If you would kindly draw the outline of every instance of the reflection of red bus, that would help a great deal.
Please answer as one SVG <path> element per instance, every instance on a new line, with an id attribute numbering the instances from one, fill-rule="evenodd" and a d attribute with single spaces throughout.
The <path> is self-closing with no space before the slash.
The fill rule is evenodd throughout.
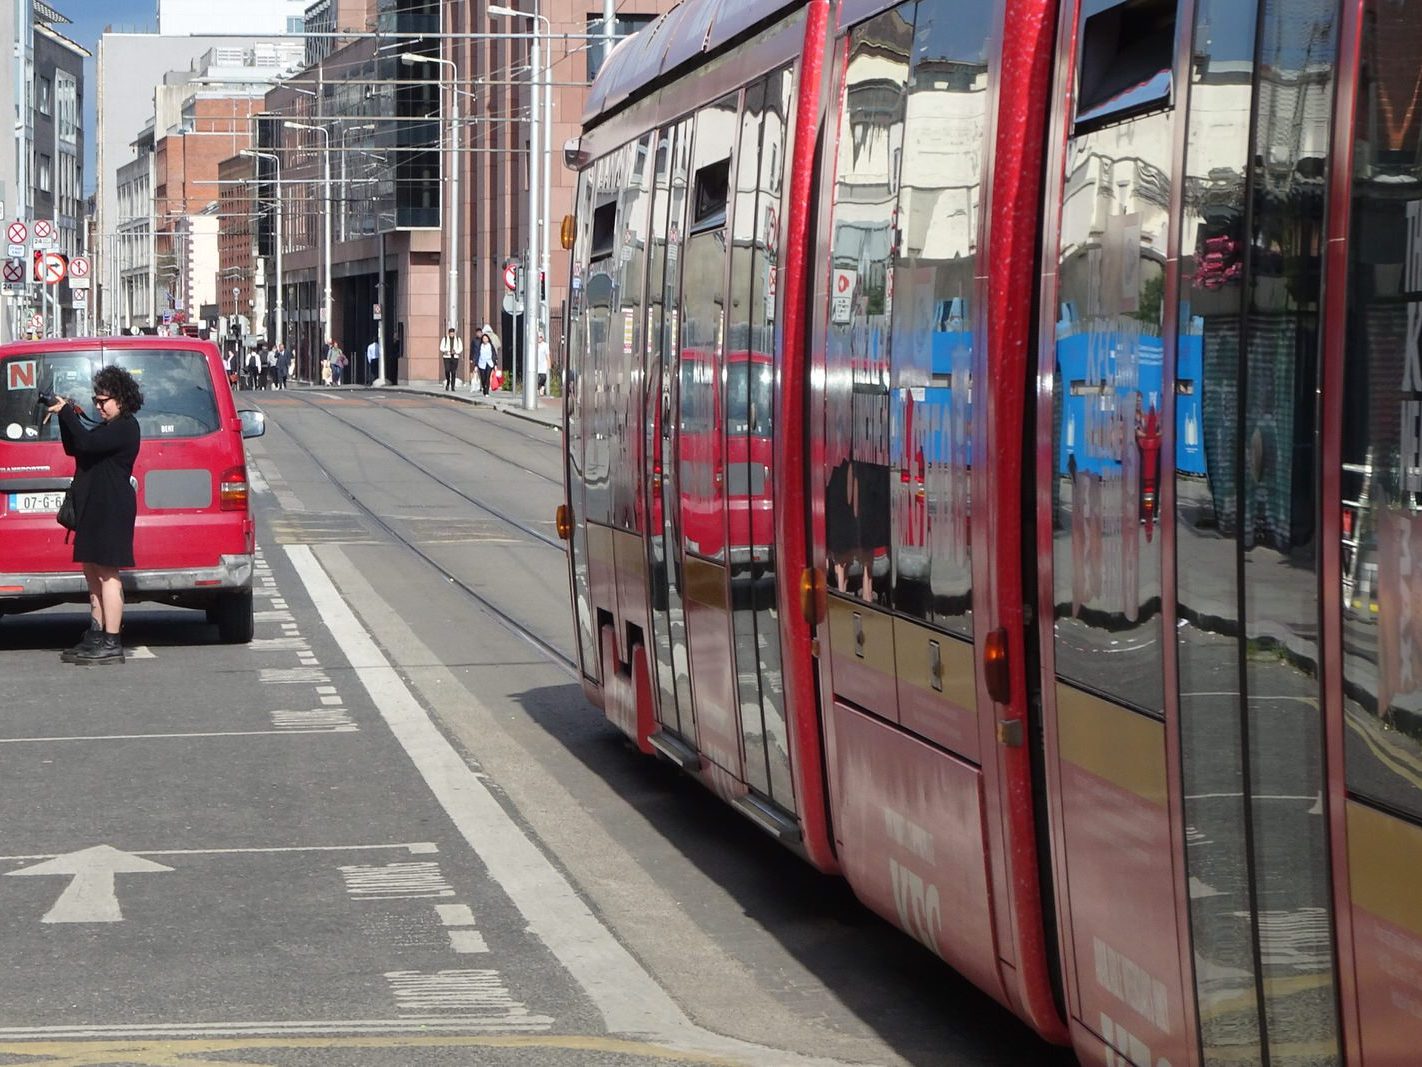
<path id="1" fill-rule="evenodd" d="M 576 295 L 570 310 L 568 552 L 584 693 L 644 750 L 673 760 L 1039 1031 L 1093 1064 L 1411 1064 L 1422 1041 L 1422 909 L 1415 904 L 1422 849 L 1422 377 L 1416 350 L 1422 276 L 1422 113 L 1403 107 L 1422 77 L 1422 22 L 1415 2 L 1294 0 L 929 0 L 868 2 L 687 0 L 610 55 L 590 92 L 582 134 L 566 153 L 578 173 L 574 276 L 605 279 L 611 297 Z M 617 431 L 646 437 L 629 462 L 588 473 L 581 460 Z M 623 329 L 593 329 L 598 307 L 621 309 Z M 606 502 L 646 499 L 636 524 Z"/>
<path id="2" fill-rule="evenodd" d="M 747 573 L 754 562 L 763 562 L 773 541 L 770 411 L 774 375 L 770 357 L 761 353 L 727 352 L 722 373 L 718 373 L 714 353 L 691 349 L 681 352 L 679 381 L 681 418 L 678 433 L 683 529 L 687 550 L 715 559 L 726 559 L 736 573 Z"/>

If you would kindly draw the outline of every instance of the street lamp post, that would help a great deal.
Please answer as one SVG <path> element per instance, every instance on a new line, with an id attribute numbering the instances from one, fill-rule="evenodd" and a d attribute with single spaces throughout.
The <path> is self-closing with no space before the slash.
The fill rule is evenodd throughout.
<path id="1" fill-rule="evenodd" d="M 541 319 L 539 284 L 540 265 L 539 246 L 540 170 L 540 93 L 544 88 L 541 72 L 540 39 L 536 24 L 540 19 L 545 25 L 545 33 L 551 34 L 551 25 L 545 16 L 500 5 L 489 4 L 486 9 L 488 15 L 535 20 L 535 29 L 530 35 L 529 110 L 530 118 L 529 147 L 528 244 L 525 264 L 523 409 L 534 410 L 537 406 L 536 364 L 539 326 Z"/>
<path id="2" fill-rule="evenodd" d="M 447 319 L 446 328 L 459 328 L 458 258 L 459 236 L 459 173 L 460 169 L 459 150 L 459 132 L 460 124 L 457 67 L 453 60 L 404 51 L 399 57 L 402 63 L 409 65 L 429 63 L 440 64 L 449 68 L 450 90 L 450 147 L 448 153 L 450 199 L 448 237 L 449 260 L 448 267 Z"/>
<path id="3" fill-rule="evenodd" d="M 325 138 L 325 150 L 323 154 L 323 176 L 325 207 L 323 218 L 324 269 L 323 274 L 323 342 L 333 340 L 332 271 L 332 195 L 330 157 L 330 131 L 327 127 L 286 120 L 282 125 L 288 129 L 320 132 Z"/>
<path id="4" fill-rule="evenodd" d="M 283 193 L 281 177 L 281 160 L 279 154 L 259 151 L 254 149 L 240 149 L 238 154 L 255 158 L 265 158 L 274 162 L 276 178 L 276 208 L 275 231 L 276 257 L 276 340 L 279 346 L 285 347 L 284 287 L 283 270 Z"/>

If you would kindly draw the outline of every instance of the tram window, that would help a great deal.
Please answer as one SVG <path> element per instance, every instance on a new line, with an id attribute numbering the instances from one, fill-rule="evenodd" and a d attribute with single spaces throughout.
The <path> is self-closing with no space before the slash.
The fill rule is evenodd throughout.
<path id="1" fill-rule="evenodd" d="M 695 196 L 692 226 L 694 232 L 721 226 L 725 223 L 728 196 L 730 160 L 726 158 L 698 169 L 695 180 Z"/>
<path id="2" fill-rule="evenodd" d="M 590 252 L 590 259 L 595 262 L 612 254 L 616 238 L 616 220 L 617 204 L 615 200 L 611 200 L 594 208 L 593 218 L 592 245 Z"/>
<path id="3" fill-rule="evenodd" d="M 890 319 L 893 303 L 893 254 L 898 204 L 898 174 L 903 158 L 906 95 L 917 5 L 907 3 L 869 19 L 851 31 L 836 164 L 831 260 L 833 294 L 826 338 L 825 469 L 826 544 L 831 586 L 844 594 L 887 606 L 891 603 L 891 352 Z"/>
<path id="4" fill-rule="evenodd" d="M 1082 29 L 1076 133 L 1170 103 L 1175 46 L 1176 0 L 1123 0 L 1086 17 Z"/>
<path id="5" fill-rule="evenodd" d="M 1349 718 L 1347 734 L 1347 782 L 1350 792 L 1422 822 L 1422 788 L 1414 771 L 1422 762 L 1422 495 L 1422 361 L 1418 341 L 1422 317 L 1422 193 L 1422 116 L 1392 112 L 1387 101 L 1400 97 L 1404 77 L 1410 94 L 1417 77 L 1418 13 L 1416 4 L 1368 3 L 1375 29 L 1364 37 L 1364 85 L 1376 79 L 1376 90 L 1358 95 L 1356 172 L 1350 241 L 1348 342 L 1345 348 L 1341 498 L 1328 503 L 1341 509 L 1341 571 L 1344 696 Z"/>

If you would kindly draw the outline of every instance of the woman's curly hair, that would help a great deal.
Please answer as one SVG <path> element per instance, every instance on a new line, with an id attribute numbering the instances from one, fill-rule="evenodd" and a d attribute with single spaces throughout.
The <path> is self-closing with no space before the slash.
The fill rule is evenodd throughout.
<path id="1" fill-rule="evenodd" d="M 142 408 L 144 400 L 142 391 L 138 383 L 126 369 L 113 365 L 106 365 L 94 374 L 92 384 L 95 393 L 115 397 L 122 413 L 134 414 Z"/>

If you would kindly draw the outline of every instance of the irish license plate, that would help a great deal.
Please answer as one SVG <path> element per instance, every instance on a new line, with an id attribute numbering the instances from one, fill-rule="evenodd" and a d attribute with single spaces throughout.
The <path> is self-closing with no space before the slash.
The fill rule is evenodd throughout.
<path id="1" fill-rule="evenodd" d="M 65 496 L 62 491 L 49 491 L 47 492 L 16 492 L 8 494 L 8 512 L 12 514 L 30 514 L 57 513 Z"/>

